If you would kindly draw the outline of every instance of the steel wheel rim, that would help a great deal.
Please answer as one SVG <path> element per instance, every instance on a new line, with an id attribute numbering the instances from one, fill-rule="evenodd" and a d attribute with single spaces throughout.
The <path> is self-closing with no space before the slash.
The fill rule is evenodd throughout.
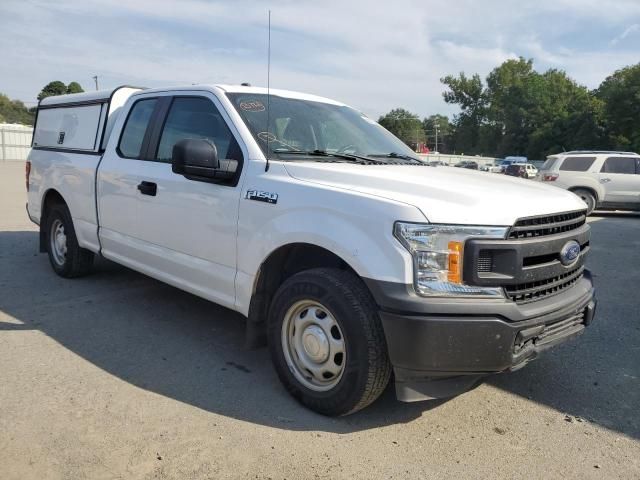
<path id="1" fill-rule="evenodd" d="M 67 251 L 67 239 L 64 226 L 61 220 L 57 219 L 52 223 L 51 230 L 50 241 L 51 247 L 51 251 L 54 261 L 61 266 L 65 264 Z"/>
<path id="2" fill-rule="evenodd" d="M 312 300 L 303 300 L 295 303 L 287 310 L 282 326 L 281 337 L 282 346 L 286 362 L 291 372 L 297 380 L 307 388 L 316 391 L 327 391 L 335 387 L 341 380 L 346 362 L 346 347 L 341 328 L 332 313 L 320 303 Z"/>

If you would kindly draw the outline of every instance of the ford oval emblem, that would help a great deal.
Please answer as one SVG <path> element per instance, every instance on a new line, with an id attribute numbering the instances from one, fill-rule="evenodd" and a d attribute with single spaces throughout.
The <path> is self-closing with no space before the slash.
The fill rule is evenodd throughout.
<path id="1" fill-rule="evenodd" d="M 562 248 L 560 252 L 560 260 L 563 265 L 568 266 L 574 263 L 578 258 L 580 254 L 581 248 L 578 242 L 571 240 L 565 244 Z"/>

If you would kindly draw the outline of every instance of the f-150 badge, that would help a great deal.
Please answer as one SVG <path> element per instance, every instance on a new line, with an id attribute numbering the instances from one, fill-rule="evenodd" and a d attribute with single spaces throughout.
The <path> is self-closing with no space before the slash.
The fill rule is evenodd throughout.
<path id="1" fill-rule="evenodd" d="M 246 199 L 259 201 L 268 203 L 272 204 L 276 204 L 278 200 L 278 194 L 274 193 L 249 189 L 246 194 Z"/>

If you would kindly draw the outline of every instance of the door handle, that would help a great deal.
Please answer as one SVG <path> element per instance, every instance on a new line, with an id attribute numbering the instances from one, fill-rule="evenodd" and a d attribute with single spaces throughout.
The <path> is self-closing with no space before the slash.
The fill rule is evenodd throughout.
<path id="1" fill-rule="evenodd" d="M 600 178 L 600 183 L 606 183 L 611 181 L 611 179 L 609 178 L 602 178 L 601 180 Z"/>
<path id="2" fill-rule="evenodd" d="M 152 182 L 144 181 L 142 181 L 137 187 L 138 190 L 144 195 L 156 196 L 157 190 L 157 184 Z"/>

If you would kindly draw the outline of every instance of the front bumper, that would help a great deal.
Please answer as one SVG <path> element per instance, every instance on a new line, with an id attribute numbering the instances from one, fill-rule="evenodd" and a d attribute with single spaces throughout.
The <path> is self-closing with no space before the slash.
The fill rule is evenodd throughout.
<path id="1" fill-rule="evenodd" d="M 470 388 L 484 375 L 521 368 L 545 350 L 582 333 L 593 319 L 597 307 L 590 273 L 586 270 L 583 278 L 571 288 L 543 300 L 520 305 L 508 300 L 428 299 L 417 297 L 410 286 L 371 281 L 367 282 L 381 309 L 380 314 L 386 338 L 390 360 L 394 368 L 398 399 L 407 401 L 450 396 Z"/>

